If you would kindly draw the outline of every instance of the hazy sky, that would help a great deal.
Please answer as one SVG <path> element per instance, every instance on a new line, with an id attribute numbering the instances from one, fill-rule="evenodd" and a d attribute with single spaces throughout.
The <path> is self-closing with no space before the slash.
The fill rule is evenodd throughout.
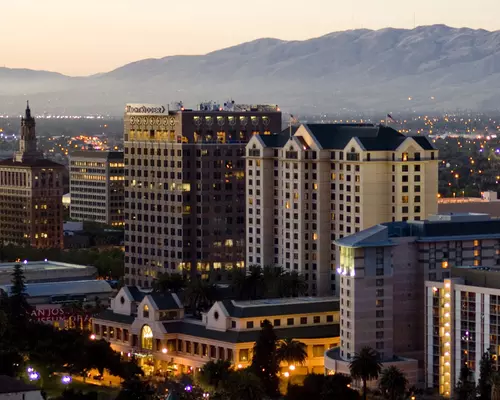
<path id="1" fill-rule="evenodd" d="M 0 66 L 51 70 L 73 75 L 82 75 L 108 71 L 131 61 L 147 58 L 179 54 L 199 54 L 262 37 L 274 37 L 287 40 L 301 40 L 340 30 L 362 28 L 377 29 L 387 27 L 413 28 L 415 14 L 417 26 L 441 23 L 457 27 L 483 28 L 489 30 L 500 30 L 500 0 L 250 0 L 223 1 L 219 0 L 0 0 L 1 17 L 0 30 Z"/>

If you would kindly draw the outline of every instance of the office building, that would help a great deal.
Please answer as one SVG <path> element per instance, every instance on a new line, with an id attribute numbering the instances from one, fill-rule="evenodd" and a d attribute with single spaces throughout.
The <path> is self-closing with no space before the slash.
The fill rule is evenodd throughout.
<path id="1" fill-rule="evenodd" d="M 211 271 L 219 277 L 245 265 L 245 163 L 243 158 L 246 144 L 251 137 L 257 135 L 268 135 L 281 130 L 281 113 L 276 105 L 240 105 L 230 102 L 221 106 L 210 103 L 200 105 L 199 110 L 190 110 L 179 105 L 169 110 L 162 106 L 128 105 L 124 116 L 125 129 L 125 280 L 127 284 L 149 287 L 160 273 L 195 273 L 203 275 Z"/>
<path id="2" fill-rule="evenodd" d="M 350 236 L 339 239 L 334 243 L 339 247 L 340 259 L 338 272 L 340 279 L 340 301 L 341 305 L 340 348 L 325 354 L 325 367 L 330 371 L 349 373 L 348 365 L 354 354 L 366 345 L 379 352 L 384 365 L 394 363 L 406 372 L 412 380 L 424 381 L 425 357 L 427 345 L 425 339 L 426 326 L 424 281 L 442 282 L 450 278 L 450 269 L 456 266 L 469 265 L 494 267 L 500 265 L 500 221 L 481 214 L 450 214 L 433 216 L 424 221 L 394 222 L 378 225 Z"/>
<path id="3" fill-rule="evenodd" d="M 35 127 L 35 120 L 28 105 L 21 121 L 19 148 L 13 158 L 0 161 L 0 244 L 4 245 L 29 246 L 39 248 L 63 248 L 63 212 L 62 203 L 64 166 L 43 158 L 43 154 L 37 149 L 37 143 Z"/>
<path id="4" fill-rule="evenodd" d="M 339 301 L 335 298 L 296 298 L 250 301 L 237 301 L 231 300 L 217 301 L 208 312 L 202 314 L 201 320 L 187 315 L 177 295 L 173 293 L 145 293 L 134 287 L 124 286 L 111 301 L 111 308 L 93 318 L 93 333 L 97 339 L 102 338 L 110 342 L 114 349 L 126 355 L 136 357 L 147 375 L 170 371 L 181 373 L 197 373 L 202 366 L 209 361 L 228 360 L 238 369 L 247 367 L 251 364 L 253 347 L 259 335 L 262 321 L 266 319 L 273 324 L 275 332 L 279 339 L 292 338 L 306 344 L 308 357 L 304 364 L 291 367 L 284 362 L 281 366 L 283 372 L 301 375 L 324 372 L 324 353 L 327 349 L 338 346 Z"/>
<path id="5" fill-rule="evenodd" d="M 477 267 L 461 267 L 453 268 L 451 277 L 442 281 L 429 281 L 425 282 L 426 318 L 426 387 L 431 388 L 438 388 L 440 396 L 451 397 L 460 377 L 460 371 L 463 366 L 467 366 L 472 372 L 472 377 L 477 385 L 480 374 L 480 359 L 485 352 L 489 351 L 493 362 L 493 370 L 499 369 L 500 342 L 500 268 Z M 500 251 L 497 243 L 496 252 Z"/>
<path id="6" fill-rule="evenodd" d="M 247 265 L 279 265 L 289 271 L 297 271 L 305 277 L 310 295 L 323 295 L 335 289 L 336 250 L 333 242 L 341 237 L 352 234 L 379 223 L 400 220 L 424 219 L 437 212 L 438 152 L 425 136 L 405 136 L 389 127 L 360 124 L 304 124 L 294 131 L 288 129 L 278 135 L 255 136 L 249 141 L 246 150 L 247 214 Z"/>
<path id="7" fill-rule="evenodd" d="M 70 154 L 70 193 L 71 197 L 70 214 L 71 219 L 79 221 L 92 221 L 114 226 L 124 226 L 124 185 L 125 177 L 123 152 L 111 151 L 77 151 Z"/>

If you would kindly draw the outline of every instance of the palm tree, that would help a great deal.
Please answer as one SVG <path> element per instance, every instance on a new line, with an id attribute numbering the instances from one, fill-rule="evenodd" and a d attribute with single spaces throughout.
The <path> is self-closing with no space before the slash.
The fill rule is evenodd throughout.
<path id="1" fill-rule="evenodd" d="M 296 297 L 303 296 L 307 291 L 307 284 L 304 280 L 302 276 L 297 271 L 293 271 L 284 275 L 283 275 L 282 279 L 283 293 L 282 297 Z"/>
<path id="2" fill-rule="evenodd" d="M 298 364 L 302 364 L 306 361 L 307 357 L 307 346 L 303 343 L 299 341 L 289 338 L 284 339 L 279 341 L 277 349 L 277 357 L 280 362 L 285 362 L 289 365 Z"/>
<path id="3" fill-rule="evenodd" d="M 383 394 L 388 395 L 391 400 L 395 400 L 400 397 L 404 395 L 408 381 L 404 373 L 394 366 L 390 366 L 382 371 L 379 386 Z"/>
<path id="4" fill-rule="evenodd" d="M 215 295 L 215 285 L 210 284 L 206 281 L 199 278 L 194 278 L 190 283 L 186 290 L 185 297 L 185 301 L 194 314 L 192 315 L 197 315 L 200 309 L 204 309 L 208 308 L 211 304 Z"/>
<path id="5" fill-rule="evenodd" d="M 201 370 L 199 377 L 201 383 L 207 386 L 212 387 L 216 391 L 220 390 L 222 383 L 227 381 L 231 373 L 233 372 L 231 362 L 226 360 L 219 360 L 215 361 L 211 361 L 206 363 Z"/>
<path id="6" fill-rule="evenodd" d="M 367 380 L 377 379 L 381 371 L 381 366 L 378 353 L 373 349 L 369 347 L 363 347 L 360 352 L 355 354 L 349 366 L 351 376 L 355 379 L 361 379 L 363 383 L 363 398 L 366 400 L 367 396 Z"/>

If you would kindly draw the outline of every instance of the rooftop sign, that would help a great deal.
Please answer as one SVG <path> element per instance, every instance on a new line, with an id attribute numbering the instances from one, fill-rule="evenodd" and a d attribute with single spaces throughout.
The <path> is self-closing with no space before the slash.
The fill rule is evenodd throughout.
<path id="1" fill-rule="evenodd" d="M 125 113 L 128 114 L 164 114 L 167 110 L 164 106 L 160 105 L 146 104 L 127 104 L 125 108 Z"/>

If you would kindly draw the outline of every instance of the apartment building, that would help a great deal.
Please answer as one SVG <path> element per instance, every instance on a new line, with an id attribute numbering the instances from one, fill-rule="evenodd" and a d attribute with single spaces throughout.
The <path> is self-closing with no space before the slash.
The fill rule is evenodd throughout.
<path id="1" fill-rule="evenodd" d="M 247 265 L 279 265 L 290 271 L 300 272 L 308 284 L 308 295 L 323 295 L 335 289 L 336 250 L 333 241 L 383 222 L 402 220 L 422 220 L 437 212 L 438 152 L 426 136 L 406 136 L 388 127 L 363 124 L 304 124 L 293 131 L 285 130 L 280 135 L 256 136 L 249 141 L 246 150 L 247 216 Z"/>
<path id="2" fill-rule="evenodd" d="M 160 273 L 188 273 L 205 275 L 211 272 L 219 278 L 228 277 L 232 268 L 242 268 L 245 264 L 245 167 L 244 156 L 245 146 L 251 137 L 257 135 L 268 135 L 281 130 L 281 112 L 276 105 L 243 105 L 227 102 L 223 106 L 213 103 L 201 104 L 197 110 L 188 109 L 179 104 L 172 108 L 162 106 L 128 105 L 124 116 L 125 125 L 125 280 L 127 284 L 149 287 Z"/>
<path id="3" fill-rule="evenodd" d="M 480 376 L 480 359 L 485 352 L 489 351 L 493 361 L 493 369 L 498 370 L 499 366 L 500 344 L 500 265 L 494 268 L 473 266 L 452 268 L 452 277 L 443 281 L 429 281 L 425 282 L 426 338 L 426 387 L 431 388 L 438 388 L 440 396 L 451 397 L 459 379 L 461 367 L 466 366 L 471 369 L 476 385 Z M 500 247 L 494 245 L 495 253 L 500 251 Z"/>
<path id="4" fill-rule="evenodd" d="M 452 267 L 466 265 L 500 267 L 500 221 L 483 214 L 450 214 L 433 216 L 424 221 L 392 222 L 376 226 L 336 241 L 340 254 L 338 273 L 340 278 L 340 299 L 341 307 L 340 348 L 325 355 L 325 367 L 329 370 L 348 373 L 348 365 L 354 354 L 366 345 L 380 352 L 383 363 L 395 363 L 415 379 L 424 382 L 425 354 L 429 344 L 425 341 L 426 323 L 425 310 L 427 293 L 424 289 L 425 281 L 442 282 L 451 278 L 450 271 Z"/>
<path id="5" fill-rule="evenodd" d="M 21 122 L 19 148 L 12 158 L 0 161 L 0 245 L 29 246 L 39 248 L 63 248 L 63 214 L 62 203 L 64 166 L 43 158 L 43 154 L 37 148 L 35 120 L 28 104 Z"/>
<path id="6" fill-rule="evenodd" d="M 77 151 L 70 154 L 70 192 L 71 196 L 70 215 L 73 220 L 82 221 L 92 221 L 115 226 L 124 226 L 124 187 L 125 177 L 123 152 L 113 151 Z"/>
<path id="7" fill-rule="evenodd" d="M 261 329 L 261 324 L 266 318 L 273 324 L 275 332 L 279 339 L 290 338 L 303 342 L 307 347 L 308 358 L 304 364 L 291 367 L 285 363 L 281 365 L 283 372 L 304 375 L 308 373 L 324 373 L 324 352 L 328 349 L 339 345 L 339 303 L 337 298 L 298 298 L 246 301 L 225 300 L 216 302 L 209 311 L 203 314 L 201 319 L 196 319 L 186 314 L 181 302 L 175 293 L 144 293 L 136 287 L 124 286 L 111 302 L 111 307 L 93 319 L 93 333 L 96 339 L 102 338 L 110 342 L 114 349 L 126 355 L 136 357 L 147 374 L 154 374 L 169 371 L 181 373 L 197 373 L 207 361 L 228 360 L 237 368 L 246 368 L 251 364 L 253 347 Z"/>

